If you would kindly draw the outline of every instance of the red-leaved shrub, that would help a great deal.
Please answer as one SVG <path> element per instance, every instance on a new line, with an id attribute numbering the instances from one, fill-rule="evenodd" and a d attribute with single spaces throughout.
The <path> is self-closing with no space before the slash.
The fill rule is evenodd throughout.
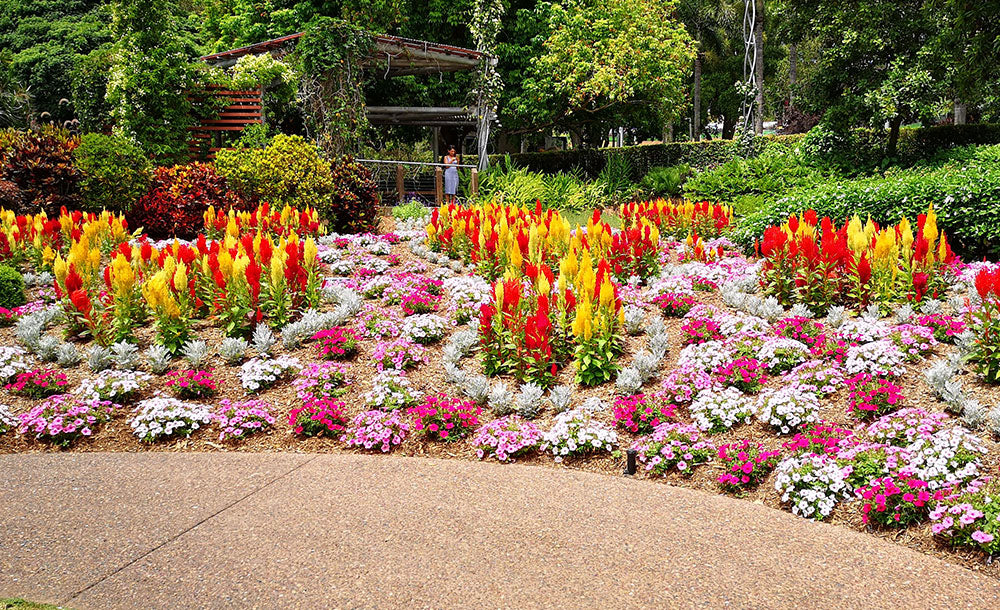
<path id="1" fill-rule="evenodd" d="M 250 205 L 234 191 L 229 189 L 224 178 L 218 175 L 211 164 L 196 162 L 191 164 L 157 168 L 155 172 L 149 190 L 135 205 L 128 216 L 129 224 L 136 227 L 142 227 L 146 233 L 155 238 L 177 237 L 185 239 L 194 238 L 203 226 L 203 215 L 210 205 L 220 210 L 232 208 L 239 210 L 249 209 Z"/>
<path id="2" fill-rule="evenodd" d="M 378 187 L 369 170 L 346 156 L 342 161 L 332 163 L 333 189 L 328 210 L 320 207 L 319 212 L 327 219 L 329 231 L 341 233 L 357 233 L 373 230 L 376 224 L 379 202 Z"/>

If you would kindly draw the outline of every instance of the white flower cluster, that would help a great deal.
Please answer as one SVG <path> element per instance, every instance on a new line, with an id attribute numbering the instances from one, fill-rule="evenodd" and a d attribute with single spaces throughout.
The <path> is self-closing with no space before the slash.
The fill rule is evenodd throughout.
<path id="1" fill-rule="evenodd" d="M 440 341 L 445 335 L 451 325 L 450 320 L 435 314 L 415 314 L 405 318 L 402 325 L 402 334 L 416 343 L 427 345 Z"/>
<path id="2" fill-rule="evenodd" d="M 399 409 L 415 403 L 421 398 L 421 393 L 413 389 L 404 372 L 396 369 L 387 368 L 377 374 L 372 382 L 372 390 L 365 395 L 365 400 L 371 407 L 384 410 Z"/>
<path id="3" fill-rule="evenodd" d="M 771 337 L 763 341 L 763 345 L 757 350 L 756 359 L 762 362 L 772 374 L 775 374 L 792 369 L 809 359 L 810 355 L 808 346 L 797 340 L 785 337 Z"/>
<path id="4" fill-rule="evenodd" d="M 276 358 L 255 358 L 241 365 L 240 375 L 241 383 L 244 389 L 251 393 L 255 393 L 272 386 L 283 378 L 299 371 L 302 367 L 301 362 L 296 357 L 280 356 Z"/>
<path id="5" fill-rule="evenodd" d="M 16 347 L 2 346 L 0 349 L 0 381 L 8 381 L 31 368 L 30 357 L 25 350 Z"/>
<path id="6" fill-rule="evenodd" d="M 861 345 L 852 346 L 847 349 L 843 367 L 848 377 L 862 373 L 868 373 L 874 375 L 884 375 L 895 376 L 902 373 L 905 356 L 896 344 L 886 338 Z"/>
<path id="7" fill-rule="evenodd" d="M 208 406 L 194 403 L 186 403 L 171 397 L 158 396 L 138 402 L 136 414 L 131 421 L 131 429 L 143 442 L 152 442 L 164 437 L 175 435 L 188 436 L 203 425 L 209 424 L 211 420 L 211 411 Z"/>
<path id="8" fill-rule="evenodd" d="M 695 423 L 702 432 L 721 432 L 729 429 L 739 423 L 750 424 L 756 409 L 754 401 L 735 388 L 729 388 L 721 389 L 714 388 L 700 391 L 690 406 L 690 414 Z"/>
<path id="9" fill-rule="evenodd" d="M 760 419 L 778 430 L 780 434 L 788 434 L 794 431 L 804 424 L 818 421 L 818 413 L 819 401 L 815 394 L 804 387 L 792 385 L 763 392 L 757 400 L 757 410 Z"/>
<path id="10" fill-rule="evenodd" d="M 827 363 L 820 360 L 811 360 L 805 362 L 781 376 L 782 383 L 796 385 L 813 392 L 820 396 L 827 396 L 836 392 L 845 382 L 844 376 L 837 363 Z"/>
<path id="11" fill-rule="evenodd" d="M 866 317 L 851 319 L 842 323 L 837 330 L 837 334 L 842 338 L 849 342 L 864 343 L 868 343 L 886 338 L 891 334 L 892 328 L 887 324 L 879 320 Z"/>
<path id="12" fill-rule="evenodd" d="M 455 276 L 443 280 L 443 287 L 447 292 L 449 298 L 455 309 L 456 318 L 461 317 L 468 319 L 478 317 L 480 306 L 489 302 L 491 298 L 491 285 L 478 275 L 472 276 Z"/>
<path id="13" fill-rule="evenodd" d="M 135 397 L 152 377 L 148 373 L 130 370 L 112 370 L 103 372 L 100 377 L 83 379 L 75 392 L 82 400 L 89 401 L 95 400 L 108 401 L 117 404 L 125 404 Z"/>
<path id="14" fill-rule="evenodd" d="M 578 408 L 558 414 L 553 427 L 542 435 L 541 450 L 552 453 L 557 461 L 562 461 L 564 456 L 579 455 L 601 450 L 611 451 L 617 443 L 617 435 L 615 431 L 604 424 L 593 420 L 591 414 L 593 409 L 585 408 Z"/>
<path id="15" fill-rule="evenodd" d="M 7 405 L 0 404 L 0 434 L 4 433 L 8 430 L 13 428 L 18 425 L 18 420 Z"/>
<path id="16" fill-rule="evenodd" d="M 822 456 L 808 454 L 801 456 L 795 456 L 784 459 L 776 468 L 775 489 L 781 493 L 781 501 L 789 505 L 793 514 L 810 519 L 825 518 L 831 514 L 837 502 L 850 497 L 851 490 L 846 480 L 851 467 L 840 467 L 835 460 Z"/>
<path id="17" fill-rule="evenodd" d="M 713 371 L 718 367 L 733 360 L 733 353 L 730 347 L 721 341 L 714 340 L 702 343 L 685 346 L 679 354 L 677 364 L 679 366 L 687 364 L 704 371 Z"/>
<path id="18" fill-rule="evenodd" d="M 671 270 L 666 270 L 671 272 L 671 274 L 663 274 L 651 283 L 649 291 L 649 300 L 651 301 L 657 297 L 666 294 L 694 295 L 692 279 L 683 275 L 673 274 Z"/>
<path id="19" fill-rule="evenodd" d="M 940 430 L 928 437 L 919 438 L 906 448 L 907 460 L 906 471 L 917 478 L 927 482 L 929 490 L 948 488 L 961 483 L 967 483 L 978 476 L 980 461 L 976 454 L 986 454 L 979 438 L 962 427 Z"/>

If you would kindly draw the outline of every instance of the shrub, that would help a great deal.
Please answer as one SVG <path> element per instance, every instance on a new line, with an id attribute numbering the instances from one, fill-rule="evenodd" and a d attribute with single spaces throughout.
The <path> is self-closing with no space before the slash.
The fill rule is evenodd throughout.
<path id="1" fill-rule="evenodd" d="M 80 144 L 74 151 L 74 160 L 81 173 L 80 191 L 83 209 L 91 211 L 99 211 L 103 209 L 116 212 L 127 212 L 139 198 L 146 193 L 151 177 L 149 159 L 138 145 L 126 138 L 95 133 L 89 133 L 82 136 Z"/>
<path id="2" fill-rule="evenodd" d="M 14 210 L 19 213 L 29 213 L 46 212 L 50 218 L 57 217 L 60 207 L 79 208 L 79 192 L 80 172 L 73 162 L 73 152 L 81 141 L 67 132 L 56 129 L 44 129 L 36 132 L 14 132 L 7 143 L 0 147 L 0 180 L 16 185 L 22 207 Z"/>
<path id="3" fill-rule="evenodd" d="M 318 148 L 301 137 L 279 134 L 264 148 L 240 148 L 219 150 L 216 159 L 216 170 L 245 198 L 254 202 L 267 202 L 279 210 L 286 205 L 301 209 L 312 207 L 320 210 L 329 201 L 334 188 L 334 183 L 330 164 L 321 157 Z"/>
<path id="4" fill-rule="evenodd" d="M 226 180 L 216 172 L 212 165 L 200 163 L 159 168 L 154 172 L 149 191 L 138 200 L 127 217 L 131 225 L 142 228 L 151 236 L 160 238 L 175 237 L 192 240 L 203 226 L 204 214 L 210 205 L 223 210 L 231 208 L 246 210 L 250 208 L 246 201 L 228 188 Z"/>
<path id="5" fill-rule="evenodd" d="M 691 173 L 691 167 L 685 164 L 681 164 L 670 167 L 652 167 L 641 180 L 640 185 L 645 193 L 654 197 L 675 197 L 680 194 L 682 185 Z"/>
<path id="6" fill-rule="evenodd" d="M 883 226 L 892 225 L 902 217 L 916 218 L 932 205 L 937 213 L 939 227 L 947 233 L 952 247 L 966 258 L 1000 254 L 1000 166 L 985 158 L 996 146 L 983 149 L 980 157 L 961 163 L 950 163 L 935 169 L 918 168 L 862 179 L 830 181 L 794 190 L 782 196 L 769 199 L 742 220 L 733 239 L 746 248 L 752 248 L 754 241 L 760 239 L 767 227 L 783 223 L 790 215 L 813 209 L 821 216 L 829 216 L 834 219 L 846 219 L 855 214 L 862 218 L 868 217 Z"/>
<path id="7" fill-rule="evenodd" d="M 26 304 L 25 285 L 22 275 L 14 268 L 4 265 L 0 265 L 0 307 L 11 310 Z"/>
<path id="8" fill-rule="evenodd" d="M 340 161 L 333 164 L 332 171 L 333 187 L 331 200 L 327 203 L 317 206 L 317 211 L 326 219 L 330 230 L 343 233 L 358 233 L 373 230 L 376 225 L 378 209 L 380 203 L 377 184 L 368 169 L 346 157 Z"/>

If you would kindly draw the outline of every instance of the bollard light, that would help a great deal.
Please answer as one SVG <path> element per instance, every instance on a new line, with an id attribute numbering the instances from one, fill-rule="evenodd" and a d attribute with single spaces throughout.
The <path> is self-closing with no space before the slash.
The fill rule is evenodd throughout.
<path id="1" fill-rule="evenodd" d="M 637 467 L 636 462 L 637 450 L 632 448 L 628 448 L 626 452 L 627 461 L 626 462 L 626 467 L 623 475 L 630 476 L 635 475 Z"/>

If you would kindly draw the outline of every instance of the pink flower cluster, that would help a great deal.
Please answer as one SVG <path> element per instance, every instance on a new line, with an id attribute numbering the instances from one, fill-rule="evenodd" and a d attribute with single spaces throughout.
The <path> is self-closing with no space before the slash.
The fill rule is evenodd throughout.
<path id="1" fill-rule="evenodd" d="M 372 410 L 363 412 L 354 418 L 341 439 L 347 446 L 360 448 L 368 450 L 377 449 L 385 453 L 400 445 L 409 433 L 410 429 L 399 410 L 389 411 Z"/>
<path id="2" fill-rule="evenodd" d="M 667 375 L 661 385 L 664 393 L 671 397 L 673 402 L 682 403 L 688 403 L 701 391 L 713 386 L 713 379 L 708 373 L 693 364 L 686 363 L 677 367 Z"/>
<path id="3" fill-rule="evenodd" d="M 950 492 L 941 489 L 934 496 L 939 502 L 929 514 L 932 524 L 932 533 L 947 539 L 953 545 L 973 547 L 992 555 L 1000 552 L 1000 479 L 995 478 L 990 480 L 976 479 L 965 488 L 964 493 L 957 489 Z"/>
<path id="4" fill-rule="evenodd" d="M 692 425 L 680 423 L 664 423 L 657 427 L 651 435 L 642 437 L 634 443 L 632 448 L 637 449 L 639 461 L 643 464 L 646 471 L 664 475 L 674 470 L 686 475 L 692 474 L 695 467 L 711 460 L 715 453 L 715 448 L 712 443 L 701 439 L 699 429 Z"/>
<path id="5" fill-rule="evenodd" d="M 296 388 L 299 399 L 306 403 L 326 399 L 339 397 L 346 392 L 346 386 L 350 385 L 350 381 L 347 377 L 347 364 L 333 362 L 313 362 L 301 371 L 300 375 L 292 385 Z"/>
<path id="6" fill-rule="evenodd" d="M 965 331 L 966 325 L 964 321 L 948 315 L 940 314 L 929 314 L 931 315 L 922 316 L 917 319 L 917 325 L 933 330 L 933 338 L 942 343 L 954 343 L 956 337 Z"/>
<path id="7" fill-rule="evenodd" d="M 392 369 L 403 370 L 414 368 L 421 363 L 427 363 L 426 348 L 406 338 L 400 338 L 390 341 L 383 341 L 376 344 L 372 356 L 378 370 Z"/>
<path id="8" fill-rule="evenodd" d="M 693 296 L 677 293 L 665 293 L 654 298 L 652 302 L 659 307 L 662 313 L 668 317 L 684 317 L 691 309 L 695 305 L 696 301 Z"/>
<path id="9" fill-rule="evenodd" d="M 93 400 L 84 401 L 70 394 L 58 394 L 33 407 L 29 411 L 18 416 L 18 434 L 34 433 L 36 439 L 45 440 L 60 446 L 65 447 L 81 436 L 91 436 L 99 424 L 110 419 L 113 409 L 113 404 L 107 401 Z"/>
<path id="10" fill-rule="evenodd" d="M 639 394 L 634 396 L 616 398 L 613 409 L 613 414 L 616 426 L 633 433 L 642 434 L 649 434 L 659 425 L 669 419 L 675 417 L 675 406 L 667 402 L 658 400 L 655 396 L 648 399 L 646 395 Z"/>
<path id="11" fill-rule="evenodd" d="M 376 304 L 366 303 L 357 317 L 358 323 L 357 328 L 357 335 L 369 338 L 391 338 L 398 337 L 401 331 L 403 315 L 399 310 L 383 307 Z"/>
<path id="12" fill-rule="evenodd" d="M 357 353 L 359 337 L 354 330 L 343 327 L 336 327 L 320 331 L 313 335 L 312 339 L 317 342 L 317 348 L 321 357 L 330 360 L 342 360 L 349 359 Z"/>
<path id="13" fill-rule="evenodd" d="M 718 380 L 723 385 L 735 388 L 746 394 L 755 394 L 759 392 L 767 380 L 767 366 L 755 358 L 743 357 L 716 367 L 715 374 Z"/>
<path id="14" fill-rule="evenodd" d="M 698 344 L 723 338 L 720 325 L 713 318 L 702 317 L 691 319 L 686 323 L 681 326 L 681 341 L 682 345 Z"/>
<path id="15" fill-rule="evenodd" d="M 808 318 L 798 316 L 780 319 L 774 324 L 773 331 L 778 336 L 794 339 L 803 343 L 812 349 L 821 348 L 826 342 L 825 328 L 823 324 Z"/>
<path id="16" fill-rule="evenodd" d="M 926 517 L 925 505 L 931 500 L 931 495 L 927 488 L 929 483 L 903 474 L 895 474 L 884 477 L 873 479 L 870 484 L 856 490 L 856 495 L 865 502 L 862 507 L 862 518 L 864 523 L 874 523 L 881 526 L 905 527 Z"/>
<path id="17" fill-rule="evenodd" d="M 339 401 L 324 399 L 310 401 L 290 411 L 288 423 L 293 428 L 293 433 L 309 437 L 318 436 L 336 436 L 345 431 L 347 420 L 345 403 Z"/>
<path id="18" fill-rule="evenodd" d="M 440 300 L 440 297 L 417 291 L 403 297 L 401 304 L 403 312 L 408 315 L 432 313 L 437 309 L 437 305 Z"/>
<path id="19" fill-rule="evenodd" d="M 181 399 L 202 398 L 214 395 L 219 387 L 211 370 L 186 370 L 182 371 L 169 371 L 166 386 L 172 388 L 175 394 Z"/>
<path id="20" fill-rule="evenodd" d="M 472 440 L 472 444 L 476 447 L 476 454 L 481 459 L 492 456 L 501 462 L 513 461 L 515 457 L 522 455 L 538 447 L 542 434 L 541 430 L 534 424 L 518 415 L 514 414 L 489 422 L 477 430 Z"/>
<path id="21" fill-rule="evenodd" d="M 13 325 L 19 319 L 23 316 L 46 309 L 49 305 L 43 300 L 37 300 L 12 309 L 0 307 L 0 327 L 5 327 Z"/>
<path id="22" fill-rule="evenodd" d="M 897 409 L 904 399 L 901 391 L 901 387 L 884 377 L 872 375 L 868 373 L 861 373 L 847 380 L 850 391 L 850 403 L 847 411 L 864 420 L 882 416 Z"/>
<path id="23" fill-rule="evenodd" d="M 212 416 L 220 428 L 219 440 L 244 438 L 274 424 L 275 418 L 270 412 L 270 405 L 262 400 L 254 400 L 232 403 L 227 399 L 223 399 Z"/>
<path id="24" fill-rule="evenodd" d="M 901 447 L 907 447 L 916 440 L 923 439 L 930 439 L 941 427 L 947 416 L 942 413 L 931 413 L 919 408 L 906 408 L 886 415 L 870 425 L 866 431 L 868 436 L 873 440 Z"/>
<path id="25" fill-rule="evenodd" d="M 408 413 L 414 418 L 413 431 L 422 432 L 437 440 L 455 440 L 460 438 L 479 424 L 480 407 L 470 400 L 463 400 L 450 397 L 443 393 L 426 397 L 422 403 L 408 409 Z"/>
<path id="26" fill-rule="evenodd" d="M 852 431 L 831 423 L 821 421 L 808 426 L 782 445 L 784 450 L 795 453 L 810 453 L 820 455 L 836 455 L 840 449 L 855 442 Z"/>
<path id="27" fill-rule="evenodd" d="M 762 444 L 746 439 L 719 447 L 717 457 L 726 472 L 719 476 L 718 481 L 722 487 L 730 491 L 737 491 L 759 485 L 777 465 L 781 452 L 767 450 Z"/>
<path id="28" fill-rule="evenodd" d="M 905 324 L 894 327 L 889 337 L 900 350 L 908 362 L 916 361 L 930 352 L 937 343 L 932 329 L 921 326 Z"/>
<path id="29" fill-rule="evenodd" d="M 68 384 L 66 375 L 53 369 L 36 369 L 18 374 L 14 382 L 4 385 L 6 389 L 15 394 L 37 399 L 62 393 Z"/>

